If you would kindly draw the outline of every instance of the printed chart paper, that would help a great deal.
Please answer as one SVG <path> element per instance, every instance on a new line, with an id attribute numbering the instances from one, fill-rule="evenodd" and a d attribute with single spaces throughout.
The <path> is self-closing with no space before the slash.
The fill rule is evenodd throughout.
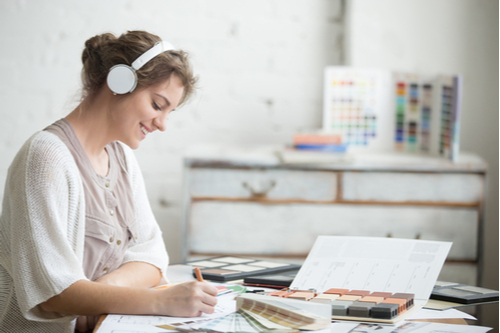
<path id="1" fill-rule="evenodd" d="M 196 329 L 219 317 L 223 317 L 235 311 L 236 307 L 236 303 L 234 300 L 234 295 L 230 294 L 218 297 L 218 303 L 213 314 L 202 314 L 201 316 L 189 318 L 185 317 L 154 316 L 140 315 L 108 315 L 97 332 L 100 333 L 124 333 L 171 332 L 174 331 L 157 327 L 159 325 L 168 325 L 178 327 L 184 327 L 189 326 L 190 329 Z"/>
<path id="2" fill-rule="evenodd" d="M 374 291 L 381 292 L 392 292 L 411 293 L 415 294 L 415 303 L 425 304 L 428 299 L 450 249 L 452 244 L 448 242 L 387 238 L 335 236 L 319 236 L 316 241 L 306 260 L 290 287 L 303 290 L 315 289 L 319 294 L 331 288 L 338 288 Z"/>

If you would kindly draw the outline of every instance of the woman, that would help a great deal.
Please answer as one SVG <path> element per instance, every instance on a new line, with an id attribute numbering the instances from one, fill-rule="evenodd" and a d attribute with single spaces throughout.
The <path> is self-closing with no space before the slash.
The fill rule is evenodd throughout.
<path id="1" fill-rule="evenodd" d="M 94 316 L 107 313 L 194 316 L 215 311 L 217 289 L 203 282 L 191 282 L 160 290 L 150 288 L 159 284 L 165 275 L 168 259 L 161 233 L 150 208 L 138 164 L 131 150 L 136 149 L 148 134 L 156 130 L 164 131 L 168 114 L 186 101 L 193 92 L 195 81 L 185 53 L 173 49 L 158 37 L 143 31 L 130 31 L 117 38 L 111 34 L 98 35 L 87 40 L 82 56 L 83 97 L 79 106 L 67 116 L 32 136 L 22 147 L 9 169 L 0 221 L 0 332 L 61 332 L 86 331 L 94 325 Z"/>

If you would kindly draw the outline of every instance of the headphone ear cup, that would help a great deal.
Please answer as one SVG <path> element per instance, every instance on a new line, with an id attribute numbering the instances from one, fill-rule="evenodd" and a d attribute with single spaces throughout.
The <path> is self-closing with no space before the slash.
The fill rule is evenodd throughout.
<path id="1" fill-rule="evenodd" d="M 112 67 L 109 72 L 107 76 L 107 84 L 111 91 L 115 94 L 125 94 L 133 91 L 137 84 L 137 77 L 135 71 L 132 67 L 126 65 L 120 64 Z"/>

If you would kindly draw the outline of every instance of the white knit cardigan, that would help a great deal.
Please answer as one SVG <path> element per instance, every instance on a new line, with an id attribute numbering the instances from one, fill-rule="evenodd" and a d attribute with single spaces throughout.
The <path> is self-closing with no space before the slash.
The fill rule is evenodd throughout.
<path id="1" fill-rule="evenodd" d="M 86 279 L 82 266 L 85 232 L 85 204 L 83 188 L 78 168 L 68 148 L 56 135 L 42 131 L 33 135 L 19 151 L 9 169 L 5 187 L 2 213 L 0 217 L 0 332 L 35 332 L 40 333 L 73 332 L 76 317 L 44 311 L 40 304 L 57 295 L 77 281 Z M 161 269 L 165 277 L 168 257 L 160 230 L 152 213 L 146 193 L 143 179 L 135 156 L 129 147 L 122 145 L 126 154 L 127 171 L 131 181 L 135 204 L 135 221 L 131 228 L 137 236 L 136 242 L 131 242 L 123 263 L 134 261 L 147 262 Z"/>

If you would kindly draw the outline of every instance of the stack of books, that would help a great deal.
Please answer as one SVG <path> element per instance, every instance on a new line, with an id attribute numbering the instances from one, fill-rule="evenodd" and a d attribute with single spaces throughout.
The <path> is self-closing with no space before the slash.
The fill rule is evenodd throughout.
<path id="1" fill-rule="evenodd" d="M 293 138 L 293 144 L 294 148 L 302 150 L 326 151 L 331 152 L 346 152 L 347 145 L 342 143 L 342 138 L 340 135 L 336 134 L 319 131 L 316 132 L 310 132 L 296 133 Z"/>

